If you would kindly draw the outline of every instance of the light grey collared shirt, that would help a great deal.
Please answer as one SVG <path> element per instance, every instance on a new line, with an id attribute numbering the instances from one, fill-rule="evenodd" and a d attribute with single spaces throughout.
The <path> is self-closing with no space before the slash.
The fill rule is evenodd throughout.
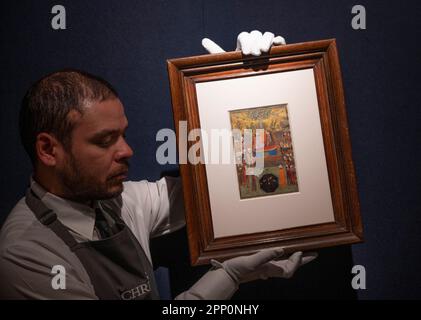
<path id="1" fill-rule="evenodd" d="M 40 223 L 22 198 L 17 204 L 9 215 L 0 232 L 0 298 L 7 299 L 97 299 L 90 278 L 78 258 L 56 234 L 47 227 Z M 184 224 L 184 212 L 175 203 L 174 210 L 170 210 L 170 202 L 182 195 L 180 183 L 168 182 L 164 178 L 154 183 L 144 181 L 124 183 L 124 190 L 120 197 L 114 199 L 95 202 L 92 207 L 58 197 L 46 191 L 35 181 L 31 179 L 31 188 L 47 207 L 55 211 L 58 218 L 68 229 L 77 241 L 87 241 L 99 239 L 95 230 L 95 207 L 99 207 L 106 213 L 111 210 L 121 212 L 121 217 L 136 237 L 150 260 L 149 239 L 181 228 Z M 66 273 L 66 289 L 54 289 L 52 285 L 53 276 L 52 271 L 54 266 L 63 266 Z"/>

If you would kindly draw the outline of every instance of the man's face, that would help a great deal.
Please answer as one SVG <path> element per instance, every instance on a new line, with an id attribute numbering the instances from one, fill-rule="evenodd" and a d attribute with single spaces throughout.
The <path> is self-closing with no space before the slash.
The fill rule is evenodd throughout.
<path id="1" fill-rule="evenodd" d="M 71 147 L 64 152 L 57 166 L 58 174 L 63 184 L 67 198 L 79 201 L 84 201 L 106 199 L 118 196 L 123 190 L 123 182 L 127 175 L 129 165 L 128 160 L 133 155 L 133 151 L 125 141 L 125 131 L 128 125 L 123 106 L 119 99 L 111 99 L 101 102 L 96 102 L 89 106 L 83 115 L 76 112 L 70 115 L 76 122 L 71 138 Z"/>

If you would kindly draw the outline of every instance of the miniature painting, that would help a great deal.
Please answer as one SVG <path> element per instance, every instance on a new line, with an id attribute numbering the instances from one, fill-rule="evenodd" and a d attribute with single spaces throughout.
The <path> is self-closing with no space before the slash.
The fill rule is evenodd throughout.
<path id="1" fill-rule="evenodd" d="M 234 152 L 235 156 L 238 181 L 241 199 L 296 192 L 298 191 L 298 182 L 291 135 L 291 130 L 288 115 L 287 103 L 276 105 L 230 111 L 230 120 L 232 129 L 236 131 L 239 135 L 234 140 Z M 244 143 L 247 133 L 250 138 L 250 143 Z M 261 167 L 255 164 L 263 164 Z"/>

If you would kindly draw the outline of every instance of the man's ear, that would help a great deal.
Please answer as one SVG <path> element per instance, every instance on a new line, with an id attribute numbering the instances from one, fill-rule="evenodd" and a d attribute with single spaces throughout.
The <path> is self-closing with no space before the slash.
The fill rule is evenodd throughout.
<path id="1" fill-rule="evenodd" d="M 61 143 L 52 135 L 44 132 L 39 134 L 38 135 L 35 143 L 35 147 L 37 154 L 40 163 L 42 163 L 46 166 L 53 167 L 57 165 L 57 160 L 59 159 L 62 148 Z"/>

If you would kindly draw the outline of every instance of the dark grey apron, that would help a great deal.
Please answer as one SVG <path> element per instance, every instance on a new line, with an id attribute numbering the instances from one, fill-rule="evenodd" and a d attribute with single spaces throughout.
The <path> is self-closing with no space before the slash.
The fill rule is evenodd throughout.
<path id="1" fill-rule="evenodd" d="M 160 299 L 155 281 L 152 266 L 139 242 L 125 223 L 117 214 L 113 213 L 111 215 L 114 220 L 119 231 L 111 237 L 95 241 L 91 241 L 78 243 L 63 224 L 57 219 L 57 215 L 43 203 L 31 189 L 28 189 L 26 196 L 26 203 L 41 223 L 51 229 L 70 249 L 79 259 L 89 276 L 95 291 L 96 296 L 100 299 L 121 299 L 125 300 L 140 299 Z"/>

